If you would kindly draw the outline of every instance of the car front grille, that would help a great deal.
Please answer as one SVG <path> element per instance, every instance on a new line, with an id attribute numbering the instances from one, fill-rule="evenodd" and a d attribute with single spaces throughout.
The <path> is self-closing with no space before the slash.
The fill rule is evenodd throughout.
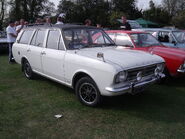
<path id="1" fill-rule="evenodd" d="M 138 80 L 137 79 L 137 75 L 140 71 L 142 73 L 142 77 L 144 77 L 154 75 L 155 69 L 156 69 L 156 65 L 152 65 L 150 66 L 144 67 L 128 70 L 127 82 L 128 81 Z"/>

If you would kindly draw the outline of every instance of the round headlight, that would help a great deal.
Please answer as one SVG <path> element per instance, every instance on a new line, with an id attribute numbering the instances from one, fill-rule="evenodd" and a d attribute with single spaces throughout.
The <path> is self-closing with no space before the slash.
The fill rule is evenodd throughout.
<path id="1" fill-rule="evenodd" d="M 160 72 L 161 71 L 157 68 L 156 67 L 154 74 L 156 75 L 154 76 L 158 76 Z"/>
<path id="2" fill-rule="evenodd" d="M 116 77 L 116 81 L 115 79 L 116 83 L 119 83 L 125 81 L 127 78 L 127 72 L 126 71 L 122 71 L 118 73 Z"/>
<path id="3" fill-rule="evenodd" d="M 137 81 L 140 81 L 142 78 L 142 72 L 138 72 L 137 75 Z"/>
<path id="4" fill-rule="evenodd" d="M 164 68 L 164 64 L 159 64 L 158 63 L 157 68 L 159 71 L 159 72 L 163 72 Z"/>

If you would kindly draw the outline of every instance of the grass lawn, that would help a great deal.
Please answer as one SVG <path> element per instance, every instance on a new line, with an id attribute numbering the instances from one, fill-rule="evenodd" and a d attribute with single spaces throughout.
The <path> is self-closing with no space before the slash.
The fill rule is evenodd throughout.
<path id="1" fill-rule="evenodd" d="M 0 139 L 9 138 L 64 138 L 85 138 L 89 139 L 94 138 L 108 139 L 117 138 L 164 138 L 176 138 L 181 139 L 185 138 L 185 77 L 168 81 L 165 85 L 154 85 L 150 87 L 143 93 L 135 96 L 129 95 L 125 95 L 117 97 L 105 98 L 102 105 L 97 108 L 91 108 L 83 105 L 79 102 L 74 94 L 74 91 L 62 85 L 41 77 L 39 77 L 35 80 L 30 80 L 26 79 L 21 71 L 20 65 L 16 64 L 8 64 L 8 59 L 7 55 L 0 55 Z M 53 116 L 57 114 L 62 114 L 63 118 L 57 119 Z"/>

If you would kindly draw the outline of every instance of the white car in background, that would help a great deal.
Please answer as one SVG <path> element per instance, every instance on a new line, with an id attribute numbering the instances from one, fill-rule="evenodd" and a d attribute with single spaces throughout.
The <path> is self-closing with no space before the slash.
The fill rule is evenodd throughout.
<path id="1" fill-rule="evenodd" d="M 163 71 L 164 65 L 164 61 L 161 57 L 143 52 L 121 49 L 114 44 L 114 43 L 102 29 L 91 27 L 72 25 L 54 25 L 52 26 L 34 26 L 25 28 L 20 32 L 18 37 L 13 46 L 13 54 L 16 62 L 22 65 L 22 69 L 25 75 L 29 79 L 31 79 L 35 73 L 51 79 L 75 89 L 75 92 L 79 100 L 84 104 L 90 106 L 95 106 L 101 102 L 102 96 L 114 96 L 126 93 L 137 93 L 142 91 L 150 84 L 155 82 L 164 76 Z"/>

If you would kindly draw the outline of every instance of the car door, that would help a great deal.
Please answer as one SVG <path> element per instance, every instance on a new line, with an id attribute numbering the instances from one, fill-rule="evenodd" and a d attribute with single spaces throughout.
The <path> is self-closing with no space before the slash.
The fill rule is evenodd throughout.
<path id="1" fill-rule="evenodd" d="M 42 68 L 41 53 L 43 49 L 43 47 L 45 44 L 46 33 L 46 29 L 37 29 L 35 32 L 35 33 L 30 44 L 29 48 L 27 50 L 28 54 L 29 52 L 28 57 L 28 59 L 33 70 L 38 71 L 36 72 L 41 72 L 42 74 L 43 70 L 42 72 Z"/>
<path id="2" fill-rule="evenodd" d="M 27 50 L 29 49 L 29 44 L 32 37 L 34 33 L 34 30 L 32 29 L 28 29 L 30 30 L 23 30 L 20 32 L 18 37 L 16 43 L 14 43 L 13 50 L 14 48 L 15 52 L 13 52 L 14 58 L 21 63 L 21 61 L 22 57 L 26 57 L 26 59 L 29 54 Z"/>
<path id="3" fill-rule="evenodd" d="M 48 35 L 46 43 L 46 47 L 43 49 L 41 53 L 42 57 L 42 66 L 44 74 L 52 78 L 54 78 L 58 80 L 62 81 L 66 80 L 64 78 L 64 72 L 65 74 L 64 67 L 64 59 L 66 51 L 65 50 L 64 43 L 62 38 L 61 31 L 58 29 L 52 29 L 48 30 Z"/>

